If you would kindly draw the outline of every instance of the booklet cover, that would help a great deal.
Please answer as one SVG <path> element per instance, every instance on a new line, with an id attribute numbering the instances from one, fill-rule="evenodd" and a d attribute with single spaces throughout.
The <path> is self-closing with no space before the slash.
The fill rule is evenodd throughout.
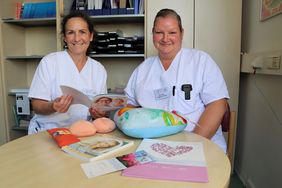
<path id="1" fill-rule="evenodd" d="M 141 178 L 154 179 L 169 180 L 178 181 L 201 182 L 208 182 L 208 177 L 206 164 L 204 155 L 203 146 L 201 142 L 183 142 L 167 141 L 156 139 L 143 139 L 143 140 L 137 150 L 144 150 L 156 161 L 151 163 L 135 166 L 125 169 L 122 173 L 123 176 L 137 177 Z"/>
<path id="2" fill-rule="evenodd" d="M 122 163 L 125 167 L 129 167 L 137 165 L 143 164 L 154 161 L 152 157 L 145 151 L 144 150 L 140 150 L 133 153 L 131 153 L 116 157 L 117 160 Z"/>
<path id="3" fill-rule="evenodd" d="M 123 170 L 122 175 L 125 176 L 138 178 L 151 179 L 168 180 L 175 181 L 196 182 L 200 182 L 204 183 L 208 182 L 208 178 L 207 171 L 206 167 L 192 166 L 178 165 L 170 164 L 166 164 L 154 162 L 152 162 L 131 167 Z"/>
<path id="4" fill-rule="evenodd" d="M 148 154 L 148 153 L 143 150 L 142 150 L 124 155 L 106 160 L 102 160 L 85 163 L 81 164 L 81 167 L 88 178 L 91 178 L 117 171 L 121 170 L 137 165 L 148 163 L 153 161 L 153 160 Z"/>
<path id="5" fill-rule="evenodd" d="M 89 137 L 78 138 L 71 134 L 67 128 L 56 128 L 48 130 L 49 133 L 57 143 L 62 150 L 71 155 L 85 161 L 93 161 L 111 157 L 117 153 L 121 151 L 129 148 L 133 146 L 134 142 L 129 140 L 112 136 L 99 134 Z"/>
<path id="6" fill-rule="evenodd" d="M 114 155 L 114 154 L 125 149 L 129 148 L 134 145 L 132 144 L 135 142 L 131 141 L 106 135 L 98 135 L 96 134 L 95 136 L 84 139 L 79 142 L 75 143 L 62 147 L 62 150 L 71 155 L 86 161 L 93 161 L 103 159 L 107 157 L 115 156 Z"/>
<path id="7" fill-rule="evenodd" d="M 73 101 L 72 104 L 81 104 L 86 106 L 90 108 L 91 107 L 99 108 L 100 110 L 107 111 L 116 110 L 125 107 L 127 103 L 127 98 L 125 95 L 119 94 L 103 94 L 97 95 L 92 99 L 94 100 L 90 100 L 87 95 L 86 95 L 80 91 L 68 86 L 66 86 L 60 85 L 61 89 L 64 95 L 70 95 L 73 97 Z"/>
<path id="8" fill-rule="evenodd" d="M 158 163 L 163 163 L 181 165 L 202 166 L 206 166 L 205 158 L 204 154 L 203 145 L 201 142 L 186 142 L 172 141 L 168 141 L 157 139 L 143 139 L 143 140 L 137 149 L 137 151 L 140 150 L 144 150 L 150 154 Z"/>

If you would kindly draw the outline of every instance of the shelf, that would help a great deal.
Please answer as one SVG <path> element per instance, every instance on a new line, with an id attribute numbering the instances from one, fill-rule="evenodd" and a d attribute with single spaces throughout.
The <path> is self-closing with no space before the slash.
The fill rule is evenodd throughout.
<path id="1" fill-rule="evenodd" d="M 96 23 L 101 23 L 105 22 L 109 23 L 118 22 L 118 23 L 123 22 L 143 22 L 144 20 L 144 14 L 128 14 L 124 15 L 108 15 L 94 16 L 90 16 L 91 20 L 92 20 Z"/>
<path id="2" fill-rule="evenodd" d="M 90 57 L 100 57 L 107 58 L 118 57 L 116 58 L 123 57 L 127 57 L 131 58 L 129 57 L 135 57 L 133 58 L 138 57 L 144 58 L 145 57 L 144 54 L 96 54 L 94 55 L 90 55 Z"/>
<path id="3" fill-rule="evenodd" d="M 90 57 L 103 57 L 107 58 L 108 56 L 108 58 L 117 57 L 139 57 L 144 58 L 144 54 L 99 54 L 91 55 L 90 53 Z M 6 59 L 9 60 L 28 60 L 37 59 L 41 59 L 45 56 L 41 55 L 33 55 L 31 56 L 7 56 Z"/>
<path id="4" fill-rule="evenodd" d="M 109 22 L 143 22 L 144 20 L 144 14 L 129 14 L 127 15 L 108 15 L 94 16 L 90 16 L 91 20 L 95 21 L 96 23 Z M 52 25 L 55 26 L 56 24 L 56 18 L 42 18 L 22 19 L 17 19 L 9 18 L 5 18 L 3 19 L 2 19 L 4 23 L 8 23 L 26 27 L 39 26 L 48 26 Z"/>
<path id="5" fill-rule="evenodd" d="M 9 60 L 26 60 L 37 59 L 41 59 L 45 56 L 43 55 L 31 55 L 29 56 L 7 56 L 6 59 Z"/>
<path id="6" fill-rule="evenodd" d="M 51 26 L 56 26 L 56 19 L 55 17 L 53 18 L 40 18 L 24 19 L 19 19 L 7 18 L 2 19 L 4 23 L 8 23 L 17 25 L 26 27 L 39 26 L 48 26 L 53 25 Z"/>
<path id="7" fill-rule="evenodd" d="M 12 96 L 16 96 L 16 94 L 21 93 L 28 93 L 29 92 L 29 88 L 22 88 L 20 89 L 10 89 L 9 93 L 8 94 Z"/>
<path id="8" fill-rule="evenodd" d="M 13 125 L 12 130 L 27 131 L 28 131 L 28 127 L 27 127 L 14 126 Z"/>

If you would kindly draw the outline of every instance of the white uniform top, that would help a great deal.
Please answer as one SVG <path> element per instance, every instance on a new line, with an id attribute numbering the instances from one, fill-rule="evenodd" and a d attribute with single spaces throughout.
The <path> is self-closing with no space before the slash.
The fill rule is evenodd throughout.
<path id="1" fill-rule="evenodd" d="M 98 94 L 106 93 L 107 91 L 106 83 L 107 75 L 105 68 L 98 62 L 88 57 L 87 61 L 82 70 L 79 72 L 73 61 L 67 51 L 62 51 L 49 54 L 43 58 L 37 68 L 29 92 L 29 98 L 36 98 L 51 101 L 63 95 L 60 86 L 63 85 L 72 87 L 84 93 L 91 99 Z M 70 106 L 69 110 L 65 113 L 59 113 L 57 112 L 50 115 L 43 115 L 35 114 L 30 123 L 28 133 L 31 134 L 41 131 L 57 127 L 61 127 L 68 126 L 77 120 L 86 119 L 89 114 L 87 107 L 79 104 L 75 104 Z"/>
<path id="2" fill-rule="evenodd" d="M 222 74 L 219 68 L 209 55 L 201 51 L 193 49 L 185 49 L 183 48 L 175 57 L 168 70 L 165 71 L 158 56 L 152 57 L 147 59 L 135 69 L 125 89 L 125 92 L 128 98 L 128 103 L 137 106 L 141 106 L 147 108 L 154 108 L 163 109 L 169 111 L 175 110 L 184 116 L 188 121 L 187 131 L 192 131 L 196 125 L 188 123 L 191 122 L 198 122 L 199 119 L 205 108 L 205 105 L 222 98 L 229 98 L 228 91 Z M 226 151 L 226 143 L 220 127 L 211 139 L 225 151 Z M 192 87 L 189 100 L 185 100 L 185 93 L 181 90 L 183 84 L 190 84 Z"/>

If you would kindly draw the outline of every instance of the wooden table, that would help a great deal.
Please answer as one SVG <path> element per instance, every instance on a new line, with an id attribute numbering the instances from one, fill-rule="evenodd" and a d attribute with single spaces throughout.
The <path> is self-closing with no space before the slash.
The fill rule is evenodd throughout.
<path id="1" fill-rule="evenodd" d="M 89 179 L 86 176 L 80 166 L 81 160 L 68 155 L 61 150 L 47 132 L 44 132 L 36 134 L 22 137 L 6 144 L 0 147 L 0 188 L 25 188 L 38 187 L 43 188 L 47 187 L 62 188 L 70 188 L 74 187 L 81 188 L 95 187 L 100 188 L 125 188 L 129 187 L 140 188 L 181 188 L 215 188 L 228 187 L 231 170 L 230 163 L 227 156 L 223 153 L 221 149 L 211 141 L 200 136 L 192 133 L 183 132 L 175 135 L 159 138 L 160 139 L 178 141 L 198 141 L 203 142 L 208 171 L 209 183 L 200 183 L 169 181 L 154 180 L 134 178 L 121 176 L 119 171 L 114 173 Z M 135 151 L 141 140 L 139 139 L 132 139 L 136 142 L 133 147 L 118 154 L 123 154 Z M 116 130 L 113 135 L 130 139 Z"/>

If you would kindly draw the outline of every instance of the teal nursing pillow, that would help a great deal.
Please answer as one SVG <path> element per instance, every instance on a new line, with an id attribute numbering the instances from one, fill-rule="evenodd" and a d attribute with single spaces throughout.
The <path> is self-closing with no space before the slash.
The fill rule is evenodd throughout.
<path id="1" fill-rule="evenodd" d="M 159 109 L 141 108 L 123 108 L 119 110 L 115 113 L 114 120 L 120 130 L 125 134 L 132 137 L 139 138 L 153 138 L 165 136 L 173 134 L 180 132 L 185 129 L 187 125 L 187 121 L 182 117 L 176 113 L 163 110 Z"/>

